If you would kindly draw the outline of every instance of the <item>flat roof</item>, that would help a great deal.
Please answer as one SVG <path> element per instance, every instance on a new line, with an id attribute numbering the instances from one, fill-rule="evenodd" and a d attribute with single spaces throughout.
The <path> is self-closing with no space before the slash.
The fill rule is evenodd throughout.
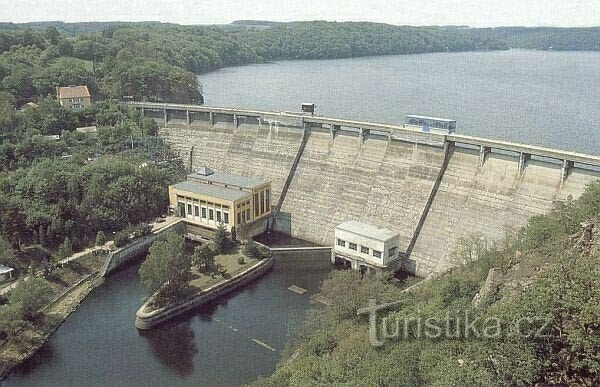
<path id="1" fill-rule="evenodd" d="M 405 118 L 412 118 L 423 119 L 439 121 L 446 122 L 456 122 L 456 120 L 454 119 L 442 118 L 426 116 L 418 115 L 406 115 Z"/>
<path id="2" fill-rule="evenodd" d="M 223 184 L 230 185 L 251 189 L 264 184 L 269 183 L 269 180 L 253 177 L 236 175 L 232 174 L 217 172 L 215 172 L 209 175 L 204 175 L 197 173 L 193 173 L 187 176 L 196 179 L 200 179 Z"/>
<path id="3" fill-rule="evenodd" d="M 185 181 L 172 185 L 175 189 L 218 198 L 230 201 L 235 201 L 250 195 L 250 193 L 236 189 L 207 184 L 191 181 Z"/>
<path id="4" fill-rule="evenodd" d="M 14 269 L 4 265 L 0 264 L 0 274 L 5 274 L 14 271 Z"/>
<path id="5" fill-rule="evenodd" d="M 364 223 L 357 221 L 348 221 L 343 223 L 336 226 L 336 230 L 337 229 L 349 232 L 363 236 L 373 239 L 381 241 L 386 241 L 390 239 L 399 235 L 399 233 L 390 230 L 385 228 L 381 228 L 373 225 Z"/>

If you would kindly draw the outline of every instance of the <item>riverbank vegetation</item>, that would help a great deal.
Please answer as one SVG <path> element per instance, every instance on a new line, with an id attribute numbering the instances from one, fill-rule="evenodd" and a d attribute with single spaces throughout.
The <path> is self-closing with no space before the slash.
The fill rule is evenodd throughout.
<path id="1" fill-rule="evenodd" d="M 0 376 L 4 377 L 8 371 L 34 353 L 43 343 L 60 325 L 77 306 L 93 287 L 93 283 L 96 279 L 95 275 L 101 268 L 106 257 L 104 254 L 88 254 L 75 261 L 62 265 L 49 265 L 38 271 L 30 270 L 25 277 L 19 280 L 13 290 L 0 296 Z"/>
<path id="2" fill-rule="evenodd" d="M 147 311 L 182 302 L 193 297 L 212 286 L 225 281 L 253 265 L 260 260 L 268 257 L 269 253 L 257 248 L 254 243 L 247 243 L 246 246 L 250 245 L 254 247 L 251 255 L 246 254 L 247 248 L 230 240 L 223 225 L 215 232 L 212 241 L 196 242 L 186 241 L 184 237 L 170 232 L 164 241 L 155 241 L 149 250 L 148 255 L 139 270 L 141 281 L 151 301 L 147 306 Z"/>
<path id="3" fill-rule="evenodd" d="M 331 301 L 333 306 L 315 309 L 304 327 L 296 336 L 286 359 L 282 361 L 273 376 L 257 381 L 256 386 L 305 385 L 484 385 L 489 386 L 520 385 L 597 385 L 600 375 L 600 305 L 600 183 L 593 183 L 579 200 L 560 203 L 550 215 L 533 217 L 523 229 L 510 231 L 505 240 L 495 244 L 486 243 L 478 236 L 465 240 L 459 252 L 466 264 L 420 285 L 415 292 L 403 292 L 389 282 L 367 277 L 348 271 L 335 271 L 323 285 L 320 293 Z M 368 314 L 357 316 L 357 310 L 366 307 L 369 299 L 377 299 L 377 303 L 400 302 L 394 308 L 377 313 L 378 338 L 385 343 L 380 347 L 370 346 Z M 439 332 L 425 325 L 440 326 Z M 485 332 L 486 326 L 500 326 Z M 387 321 L 384 331 L 382 318 Z"/>

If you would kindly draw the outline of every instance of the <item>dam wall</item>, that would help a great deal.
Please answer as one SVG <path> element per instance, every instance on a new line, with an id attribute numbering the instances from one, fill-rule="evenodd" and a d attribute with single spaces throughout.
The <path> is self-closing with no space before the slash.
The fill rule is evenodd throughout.
<path id="1" fill-rule="evenodd" d="M 339 134 L 332 139 L 329 133 L 311 131 L 305 149 L 275 224 L 277 230 L 287 232 L 296 237 L 324 245 L 333 245 L 335 226 L 348 220 L 356 220 L 381 226 L 400 232 L 400 250 L 407 248 L 438 174 L 444 158 L 443 148 L 384 139 L 368 139 L 361 143 L 355 136 Z"/>
<path id="2" fill-rule="evenodd" d="M 560 182 L 561 166 L 547 161 L 530 160 L 521 175 L 518 169 L 518 157 L 500 154 L 491 154 L 482 167 L 479 162 L 479 150 L 455 148 L 423 226 L 419 234 L 412 252 L 405 265 L 411 272 L 423 276 L 433 272 L 443 272 L 464 262 L 453 254 L 459 246 L 460 240 L 473 235 L 480 235 L 490 242 L 502 239 L 509 227 L 517 228 L 525 225 L 530 217 L 547 213 L 552 210 L 555 201 L 564 200 L 569 196 L 576 198 L 584 191 L 586 184 L 600 177 L 599 173 L 579 168 L 573 168 L 564 183 Z"/>
<path id="3" fill-rule="evenodd" d="M 192 170 L 204 165 L 209 166 L 215 170 L 246 176 L 258 176 L 272 181 L 272 202 L 277 203 L 301 143 L 303 134 L 301 130 L 282 127 L 273 127 L 268 125 L 244 124 L 236 128 L 229 124 L 221 122 L 211 128 L 206 124 L 200 122 L 190 126 L 171 125 L 160 129 L 159 133 L 180 157 L 188 168 L 191 154 Z"/>
<path id="4" fill-rule="evenodd" d="M 273 182 L 273 203 L 277 203 L 284 187 L 286 192 L 275 212 L 273 227 L 290 235 L 323 245 L 333 245 L 334 226 L 348 220 L 356 220 L 388 228 L 400 233 L 403 268 L 410 273 L 425 276 L 465 263 L 453 254 L 463 238 L 479 235 L 491 241 L 501 240 L 507 228 L 523 226 L 531 216 L 549 212 L 557 201 L 579 197 L 588 183 L 600 179 L 600 157 L 553 149 L 462 135 L 425 131 L 421 128 L 352 121 L 290 113 L 279 113 L 199 106 L 140 103 L 134 105 L 161 124 L 160 133 L 188 165 L 190 158 L 193 169 L 205 164 L 217 170 L 269 179 Z"/>

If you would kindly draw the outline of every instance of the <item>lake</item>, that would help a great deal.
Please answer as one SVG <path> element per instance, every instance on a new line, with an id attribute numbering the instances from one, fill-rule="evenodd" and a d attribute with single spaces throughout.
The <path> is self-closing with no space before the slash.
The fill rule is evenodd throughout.
<path id="1" fill-rule="evenodd" d="M 281 111 L 298 111 L 302 102 L 311 102 L 317 104 L 317 113 L 321 115 L 387 123 L 403 123 L 405 113 L 457 119 L 458 133 L 509 140 L 595 154 L 600 152 L 600 52 L 557 52 L 510 50 L 495 52 L 446 53 L 359 58 L 336 60 L 289 61 L 274 63 L 227 68 L 200 76 L 207 106 L 240 107 Z"/>

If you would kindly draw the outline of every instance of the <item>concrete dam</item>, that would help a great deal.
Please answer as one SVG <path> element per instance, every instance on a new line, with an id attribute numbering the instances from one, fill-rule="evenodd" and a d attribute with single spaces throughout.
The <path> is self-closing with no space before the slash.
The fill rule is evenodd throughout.
<path id="1" fill-rule="evenodd" d="M 131 103 L 147 117 L 155 119 L 161 127 L 160 134 L 192 170 L 205 164 L 217 170 L 249 176 L 258 176 L 272 180 L 274 211 L 274 229 L 321 245 L 333 245 L 334 226 L 348 220 L 355 220 L 382 226 L 400 233 L 403 269 L 419 276 L 445 271 L 464 262 L 452 254 L 463 238 L 478 234 L 492 241 L 502 238 L 508 226 L 523 226 L 531 216 L 550 212 L 556 201 L 579 197 L 589 183 L 600 178 L 600 157 L 528 145 L 441 132 L 424 132 L 421 127 L 406 125 L 391 125 L 336 119 L 292 113 L 281 113 L 187 105 L 148 103 Z"/>

